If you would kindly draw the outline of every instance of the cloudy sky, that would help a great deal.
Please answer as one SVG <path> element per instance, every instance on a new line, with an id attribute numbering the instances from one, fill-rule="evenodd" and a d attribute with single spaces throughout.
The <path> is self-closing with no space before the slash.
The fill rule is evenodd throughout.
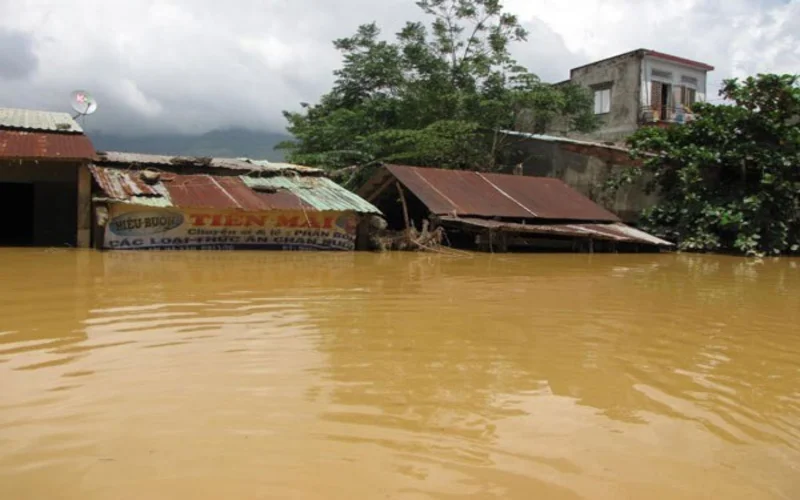
<path id="1" fill-rule="evenodd" d="M 284 128 L 281 109 L 296 109 L 300 100 L 313 102 L 329 88 L 339 57 L 330 40 L 351 34 L 359 24 L 376 20 L 390 35 L 406 20 L 420 18 L 414 0 L 27 0 L 0 0 L 0 106 L 68 110 L 69 91 L 82 87 L 93 92 L 101 106 L 89 123 L 92 129 L 115 133 L 170 132 L 200 133 L 217 128 L 237 126 L 276 132 Z M 517 58 L 548 82 L 567 79 L 569 68 L 637 48 L 648 48 L 706 62 L 717 67 L 710 77 L 710 94 L 723 78 L 763 72 L 800 72 L 800 0 L 505 0 L 508 10 L 517 14 L 531 33 L 528 42 L 514 48 Z"/>

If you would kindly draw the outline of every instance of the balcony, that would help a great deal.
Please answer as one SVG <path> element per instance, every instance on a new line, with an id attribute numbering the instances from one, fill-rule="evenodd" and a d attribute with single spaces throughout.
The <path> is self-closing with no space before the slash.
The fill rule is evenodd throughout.
<path id="1" fill-rule="evenodd" d="M 682 124 L 694 120 L 695 116 L 688 106 L 681 104 L 675 105 L 660 105 L 642 106 L 640 109 L 639 120 L 642 125 L 659 125 Z"/>

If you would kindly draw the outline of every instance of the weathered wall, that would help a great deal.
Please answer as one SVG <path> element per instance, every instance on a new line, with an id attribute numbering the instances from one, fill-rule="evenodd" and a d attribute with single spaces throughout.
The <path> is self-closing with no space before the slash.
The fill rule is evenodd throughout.
<path id="1" fill-rule="evenodd" d="M 633 164 L 625 152 L 602 147 L 529 139 L 521 142 L 517 147 L 520 152 L 524 175 L 560 178 L 576 190 L 615 213 L 625 222 L 635 223 L 644 209 L 654 205 L 657 200 L 656 196 L 645 192 L 647 179 L 641 180 L 634 185 L 622 189 L 610 200 L 605 189 L 605 183 L 615 173 Z"/>
<path id="2" fill-rule="evenodd" d="M 639 120 L 639 109 L 642 75 L 642 56 L 637 52 L 573 69 L 571 73 L 570 82 L 588 88 L 591 92 L 595 88 L 611 86 L 610 113 L 597 115 L 601 123 L 598 129 L 590 133 L 569 132 L 564 121 L 557 121 L 548 128 L 547 133 L 555 135 L 567 135 L 572 138 L 602 142 L 621 142 L 637 129 Z"/>
<path id="3" fill-rule="evenodd" d="M 75 246 L 77 242 L 77 224 L 79 211 L 78 202 L 78 163 L 32 162 L 21 162 L 17 160 L 0 162 L 0 182 L 17 183 L 21 185 L 33 185 L 33 207 L 20 207 L 20 210 L 32 211 L 33 237 L 32 244 L 36 246 Z"/>
<path id="4" fill-rule="evenodd" d="M 0 161 L 0 182 L 77 182 L 77 163 L 35 162 L 30 162 L 14 160 L 8 161 Z"/>

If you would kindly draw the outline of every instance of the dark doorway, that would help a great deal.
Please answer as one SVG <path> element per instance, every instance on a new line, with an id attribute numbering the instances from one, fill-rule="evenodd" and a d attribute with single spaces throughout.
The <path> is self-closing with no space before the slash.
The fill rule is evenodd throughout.
<path id="1" fill-rule="evenodd" d="M 661 88 L 660 119 L 663 121 L 668 121 L 672 105 L 671 101 L 672 95 L 672 86 L 668 84 L 661 84 Z"/>
<path id="2" fill-rule="evenodd" d="M 59 247 L 74 246 L 76 242 L 77 212 L 77 192 L 76 185 L 72 183 L 56 182 L 36 182 L 34 192 L 34 246 L 54 246 Z"/>
<path id="3" fill-rule="evenodd" d="M 5 223 L 0 231 L 0 246 L 29 246 L 34 244 L 34 183 L 16 183 L 0 182 L 0 213 L 4 214 Z"/>

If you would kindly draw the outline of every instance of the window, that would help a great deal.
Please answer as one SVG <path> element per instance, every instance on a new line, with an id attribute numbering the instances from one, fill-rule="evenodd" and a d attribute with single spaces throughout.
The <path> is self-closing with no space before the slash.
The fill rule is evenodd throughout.
<path id="1" fill-rule="evenodd" d="M 681 88 L 681 103 L 685 106 L 690 106 L 696 102 L 696 89 L 685 86 Z"/>
<path id="2" fill-rule="evenodd" d="M 596 89 L 594 92 L 594 114 L 604 114 L 610 112 L 611 88 L 605 88 L 601 89 Z"/>

